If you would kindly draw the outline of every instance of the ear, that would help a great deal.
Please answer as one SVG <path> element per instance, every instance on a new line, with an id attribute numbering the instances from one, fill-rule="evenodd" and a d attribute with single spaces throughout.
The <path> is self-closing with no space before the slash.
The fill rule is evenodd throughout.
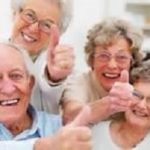
<path id="1" fill-rule="evenodd" d="M 17 15 L 18 17 L 19 12 L 17 11 L 13 11 L 12 14 L 12 19 L 13 21 L 16 20 Z"/>
<path id="2" fill-rule="evenodd" d="M 16 16 L 16 13 L 18 12 L 14 11 L 12 13 L 12 19 L 14 20 Z"/>
<path id="3" fill-rule="evenodd" d="M 34 86 L 35 82 L 35 78 L 32 74 L 29 78 L 29 88 L 32 90 Z"/>

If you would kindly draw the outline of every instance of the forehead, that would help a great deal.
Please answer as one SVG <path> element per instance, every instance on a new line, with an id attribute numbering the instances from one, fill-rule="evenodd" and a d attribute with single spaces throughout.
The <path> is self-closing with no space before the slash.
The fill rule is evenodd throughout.
<path id="1" fill-rule="evenodd" d="M 55 22 L 57 21 L 58 22 L 60 18 L 60 8 L 58 3 L 57 0 L 56 1 L 54 0 L 27 0 L 24 5 L 24 9 L 32 9 L 37 15 L 39 17 L 42 19 L 43 18 L 50 19 L 54 21 Z"/>
<path id="2" fill-rule="evenodd" d="M 21 53 L 21 52 L 14 48 L 8 45 L 2 44 L 0 44 L 0 60 L 4 60 L 5 61 L 1 61 L 0 64 L 1 68 L 3 66 L 17 66 L 15 67 L 20 66 L 25 67 L 24 59 Z"/>
<path id="3" fill-rule="evenodd" d="M 113 53 L 120 51 L 129 51 L 130 49 L 130 45 L 128 41 L 124 38 L 119 38 L 121 39 L 111 40 L 113 41 L 107 44 L 108 45 L 104 44 L 101 44 L 96 46 L 96 51 L 102 50 L 106 50 L 112 52 L 112 53 L 115 52 Z"/>
<path id="4" fill-rule="evenodd" d="M 149 91 L 150 87 L 150 81 L 141 81 L 139 80 L 138 82 L 134 83 L 134 87 L 139 91 L 144 94 L 144 96 L 150 97 L 150 89 Z"/>

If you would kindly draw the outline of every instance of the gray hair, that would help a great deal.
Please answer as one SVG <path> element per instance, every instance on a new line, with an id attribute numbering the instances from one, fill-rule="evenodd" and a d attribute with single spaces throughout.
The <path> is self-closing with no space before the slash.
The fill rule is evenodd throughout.
<path id="1" fill-rule="evenodd" d="M 143 81 L 148 82 L 150 82 L 150 60 L 145 61 L 141 62 L 142 63 L 137 66 L 132 68 L 131 73 L 131 81 L 133 84 L 139 81 L 139 80 L 145 82 Z"/>
<path id="2" fill-rule="evenodd" d="M 61 19 L 59 24 L 60 32 L 63 33 L 65 32 L 71 21 L 73 14 L 73 0 L 50 0 L 56 3 L 60 9 L 61 11 Z M 24 6 L 27 0 L 11 0 L 11 7 L 14 13 L 15 12 L 20 11 Z"/>
<path id="3" fill-rule="evenodd" d="M 4 42 L 4 40 L 0 40 L 0 44 L 10 47 L 18 51 L 18 53 L 19 51 L 22 57 L 26 68 L 26 70 L 28 75 L 33 75 L 34 77 L 35 73 L 34 66 L 32 61 L 28 53 L 25 49 L 20 48 L 19 46 L 14 44 L 9 41 L 5 40 Z"/>
<path id="4" fill-rule="evenodd" d="M 97 45 L 106 46 L 107 46 L 113 42 L 121 37 L 125 38 L 129 43 L 130 44 L 130 48 L 131 54 L 133 58 L 133 62 L 134 64 L 140 62 L 142 58 L 141 59 L 141 54 L 139 53 L 139 49 L 140 51 L 143 40 L 143 35 L 142 30 L 134 26 L 127 21 L 121 19 L 115 18 L 107 18 L 101 22 L 97 24 L 88 32 L 87 39 L 88 40 L 85 46 L 85 51 L 87 58 L 87 62 L 90 67 L 92 67 L 93 57 L 93 56 L 95 52 L 95 48 Z"/>

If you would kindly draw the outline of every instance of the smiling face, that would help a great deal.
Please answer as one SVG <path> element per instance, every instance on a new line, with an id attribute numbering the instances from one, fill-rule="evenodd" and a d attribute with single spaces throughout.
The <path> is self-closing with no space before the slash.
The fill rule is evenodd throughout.
<path id="1" fill-rule="evenodd" d="M 109 91 L 114 83 L 115 82 L 120 80 L 120 74 L 123 69 L 129 70 L 131 62 L 131 54 L 129 50 L 130 49 L 130 45 L 127 40 L 126 40 L 123 38 L 119 38 L 109 46 L 105 47 L 97 46 L 95 49 L 95 56 L 93 62 L 93 72 L 95 75 L 100 85 L 107 91 Z M 110 56 L 110 60 L 104 60 L 104 57 L 108 58 L 106 57 L 109 56 Z M 127 57 L 127 60 L 123 61 L 125 55 L 126 59 Z M 103 55 L 99 54 L 101 53 L 105 54 Z"/>
<path id="2" fill-rule="evenodd" d="M 135 105 L 128 111 L 124 114 L 126 115 L 126 120 L 131 123 L 136 125 L 150 128 L 150 90 L 149 92 L 150 86 L 150 82 L 146 82 L 140 81 L 134 84 L 136 90 L 140 92 L 143 96 L 143 99 L 139 100 L 139 102 Z"/>
<path id="3" fill-rule="evenodd" d="M 27 108 L 29 103 L 31 92 L 33 85 L 33 78 L 30 77 L 27 73 L 24 62 L 23 63 L 23 58 L 20 53 L 20 52 L 13 48 L 12 47 L 1 44 L 0 45 L 0 60 L 5 60 L 0 62 L 0 122 L 5 124 L 9 124 L 18 122 L 27 115 Z"/>
<path id="4" fill-rule="evenodd" d="M 30 55 L 34 56 L 38 55 L 41 51 L 41 50 L 46 48 L 49 42 L 50 36 L 50 34 L 44 32 L 38 28 L 38 22 L 36 22 L 32 24 L 27 23 L 26 21 L 22 19 L 22 15 L 24 11 L 28 10 L 32 10 L 38 20 L 48 20 L 58 25 L 60 21 L 60 16 L 61 16 L 59 8 L 55 3 L 48 0 L 26 0 L 26 2 L 24 6 L 20 12 L 16 12 L 14 18 L 14 24 L 12 34 L 12 41 L 17 44 L 21 45 L 21 46 L 29 51 Z M 31 18 L 30 14 L 29 15 Z"/>

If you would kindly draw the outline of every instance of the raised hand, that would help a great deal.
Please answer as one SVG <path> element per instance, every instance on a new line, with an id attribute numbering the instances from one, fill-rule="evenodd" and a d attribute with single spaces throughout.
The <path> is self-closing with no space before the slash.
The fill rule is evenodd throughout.
<path id="1" fill-rule="evenodd" d="M 117 97 L 120 99 L 130 99 L 132 95 L 134 89 L 133 87 L 129 82 L 129 74 L 127 70 L 123 70 L 121 73 L 120 81 L 119 82 L 115 82 L 111 89 L 109 93 L 109 95 Z"/>
<path id="2" fill-rule="evenodd" d="M 65 79 L 72 71 L 74 66 L 74 61 L 75 57 L 74 56 L 74 52 L 72 47 L 68 45 L 59 45 L 59 30 L 57 26 L 55 25 L 54 24 L 51 28 L 50 43 L 48 48 L 47 59 L 47 70 L 49 75 L 49 79 L 55 82 Z"/>
<path id="3" fill-rule="evenodd" d="M 88 106 L 85 106 L 81 111 L 78 116 L 74 119 L 74 121 L 67 125 L 61 128 L 59 132 L 54 136 L 51 138 L 49 137 L 38 140 L 38 142 L 35 147 L 35 150 L 92 150 L 92 146 L 91 139 L 92 135 L 91 131 L 88 127 L 84 126 L 87 125 L 91 114 L 90 109 Z"/>
<path id="4" fill-rule="evenodd" d="M 128 71 L 124 70 L 121 73 L 120 81 L 115 83 L 114 84 L 112 88 L 109 93 L 108 98 L 110 103 L 109 104 L 109 110 L 110 114 L 113 114 L 117 112 L 123 112 L 128 110 L 131 106 L 136 104 L 137 102 L 134 96 L 133 95 L 134 88 L 129 82 L 129 75 Z"/>

